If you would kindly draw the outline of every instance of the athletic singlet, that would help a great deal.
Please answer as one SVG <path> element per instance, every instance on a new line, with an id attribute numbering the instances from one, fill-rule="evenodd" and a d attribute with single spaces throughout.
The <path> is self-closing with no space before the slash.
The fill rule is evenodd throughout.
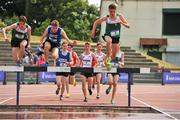
<path id="1" fill-rule="evenodd" d="M 27 41 L 28 37 L 27 38 L 28 35 L 28 29 L 30 29 L 30 27 L 27 23 L 25 26 L 26 26 L 24 30 L 20 29 L 19 24 L 18 22 L 16 28 L 15 27 L 12 31 L 12 40 L 25 40 L 26 39 Z"/>
<path id="2" fill-rule="evenodd" d="M 98 62 L 97 68 L 98 67 L 102 67 L 104 60 L 104 53 L 103 52 L 97 53 L 96 51 L 95 55 Z"/>
<path id="3" fill-rule="evenodd" d="M 58 29 L 56 33 L 53 33 L 51 30 L 51 26 L 48 26 L 48 37 L 47 38 L 53 42 L 55 42 L 59 44 L 61 43 L 61 34 L 62 28 L 58 27 Z"/>
<path id="4" fill-rule="evenodd" d="M 59 53 L 59 56 L 57 62 L 57 66 L 66 67 L 67 67 L 67 66 L 66 62 L 70 62 L 70 53 L 68 51 L 65 53 L 64 54 L 61 50 Z"/>
<path id="5" fill-rule="evenodd" d="M 120 38 L 120 33 L 121 27 L 119 15 L 118 17 L 117 15 L 115 20 L 111 20 L 109 16 L 108 17 L 106 21 L 106 29 L 105 34 L 106 34 L 112 37 L 116 38 Z"/>
<path id="6" fill-rule="evenodd" d="M 89 53 L 91 54 L 86 55 L 84 52 L 82 55 L 82 67 L 92 67 L 92 60 L 93 62 L 92 52 Z"/>
<path id="7" fill-rule="evenodd" d="M 75 52 L 73 50 L 71 53 L 72 55 L 73 65 L 76 65 L 77 63 L 77 58 L 76 60 Z"/>

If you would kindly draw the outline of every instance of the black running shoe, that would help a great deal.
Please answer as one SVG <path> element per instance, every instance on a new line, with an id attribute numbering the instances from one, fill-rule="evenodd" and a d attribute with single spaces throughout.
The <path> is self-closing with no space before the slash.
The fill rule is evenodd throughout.
<path id="1" fill-rule="evenodd" d="M 100 95 L 97 95 L 96 98 L 99 99 L 100 99 Z"/>
<path id="2" fill-rule="evenodd" d="M 106 94 L 109 94 L 111 90 L 111 87 L 108 87 L 106 90 Z"/>
<path id="3" fill-rule="evenodd" d="M 84 102 L 88 102 L 87 98 L 85 96 Z"/>
<path id="4" fill-rule="evenodd" d="M 89 95 L 92 95 L 92 90 L 91 89 L 87 90 L 89 91 Z"/>
<path id="5" fill-rule="evenodd" d="M 92 89 L 95 89 L 95 85 L 94 86 L 93 84 Z"/>
<path id="6" fill-rule="evenodd" d="M 56 91 L 56 95 L 58 95 L 60 90 L 60 88 L 57 88 Z"/>

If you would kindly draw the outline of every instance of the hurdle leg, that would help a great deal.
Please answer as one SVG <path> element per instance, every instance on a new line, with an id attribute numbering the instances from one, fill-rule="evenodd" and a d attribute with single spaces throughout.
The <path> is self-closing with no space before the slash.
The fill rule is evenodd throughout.
<path id="1" fill-rule="evenodd" d="M 4 76 L 3 85 L 6 85 L 7 84 L 6 77 L 6 72 L 4 70 Z M 3 65 L 6 66 L 6 65 L 7 64 Z"/>
<path id="2" fill-rule="evenodd" d="M 6 72 L 4 72 L 4 76 L 3 85 L 6 85 L 7 84 L 6 77 Z"/>
<path id="3" fill-rule="evenodd" d="M 19 110 L 19 98 L 20 84 L 20 72 L 17 72 L 17 81 L 16 94 L 16 112 L 20 111 Z"/>
<path id="4" fill-rule="evenodd" d="M 164 71 L 164 67 L 161 72 L 161 85 L 165 85 L 163 78 Z"/>
<path id="5" fill-rule="evenodd" d="M 128 107 L 131 107 L 131 85 L 133 77 L 133 73 L 128 73 Z"/>

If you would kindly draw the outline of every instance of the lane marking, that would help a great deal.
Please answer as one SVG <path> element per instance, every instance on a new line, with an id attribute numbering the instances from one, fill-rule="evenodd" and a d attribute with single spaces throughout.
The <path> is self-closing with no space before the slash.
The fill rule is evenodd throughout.
<path id="1" fill-rule="evenodd" d="M 12 98 L 9 98 L 0 102 L 0 105 L 10 100 L 14 99 L 14 97 L 10 97 Z"/>
<path id="2" fill-rule="evenodd" d="M 171 115 L 166 112 L 163 111 L 151 105 L 140 100 L 132 96 L 131 97 L 132 99 L 141 103 L 148 107 L 150 107 L 163 114 L 167 116 L 172 119 L 177 120 L 178 120 L 178 119 Z"/>

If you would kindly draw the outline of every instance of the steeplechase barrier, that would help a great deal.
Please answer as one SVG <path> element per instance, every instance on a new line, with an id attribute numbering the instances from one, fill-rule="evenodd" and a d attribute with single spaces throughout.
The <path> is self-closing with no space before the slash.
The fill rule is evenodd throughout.
<path id="1" fill-rule="evenodd" d="M 17 72 L 16 90 L 16 110 L 18 113 L 19 109 L 19 102 L 20 82 L 21 76 L 20 78 L 20 73 L 25 72 L 73 72 L 75 73 L 87 71 L 85 72 L 90 73 L 128 73 L 128 81 L 127 85 L 128 89 L 128 107 L 131 107 L 131 84 L 133 80 L 133 73 L 150 73 L 151 68 L 112 68 L 109 72 L 105 67 L 91 68 L 73 67 L 63 67 L 47 66 L 49 67 L 43 66 L 20 66 L 22 67 L 16 66 L 0 66 L 0 71 L 7 72 Z"/>

